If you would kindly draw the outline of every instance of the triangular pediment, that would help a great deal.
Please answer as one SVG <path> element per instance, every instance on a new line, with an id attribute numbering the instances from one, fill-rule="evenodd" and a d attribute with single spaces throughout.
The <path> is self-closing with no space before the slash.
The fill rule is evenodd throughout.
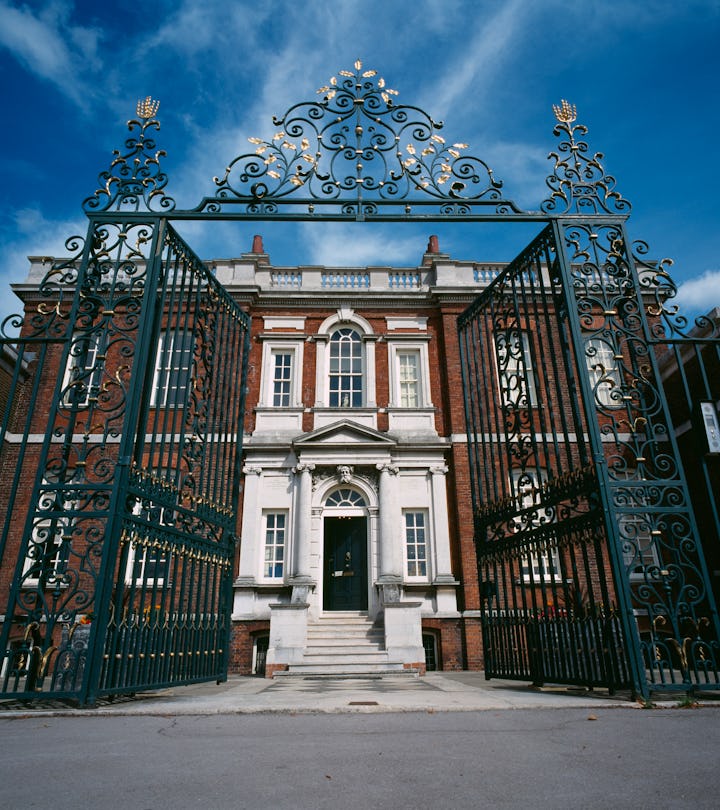
<path id="1" fill-rule="evenodd" d="M 361 425 L 348 420 L 340 420 L 331 424 L 301 435 L 293 441 L 293 445 L 297 450 L 315 448 L 336 448 L 345 446 L 378 448 L 378 446 L 391 447 L 396 446 L 396 441 L 385 434 L 367 426 Z"/>

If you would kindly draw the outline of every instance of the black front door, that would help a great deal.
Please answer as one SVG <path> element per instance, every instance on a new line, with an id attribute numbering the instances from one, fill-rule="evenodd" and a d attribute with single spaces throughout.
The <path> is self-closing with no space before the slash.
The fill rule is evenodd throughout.
<path id="1" fill-rule="evenodd" d="M 323 608 L 330 611 L 367 610 L 368 605 L 367 582 L 367 530 L 365 517 L 326 517 L 324 527 L 324 589 Z"/>

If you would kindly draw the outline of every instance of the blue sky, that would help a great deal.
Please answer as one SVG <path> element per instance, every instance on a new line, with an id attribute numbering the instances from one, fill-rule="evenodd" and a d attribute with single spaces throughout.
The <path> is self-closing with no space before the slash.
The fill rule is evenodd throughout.
<path id="1" fill-rule="evenodd" d="M 194 207 L 233 157 L 249 150 L 248 136 L 272 137 L 272 119 L 294 103 L 317 98 L 315 90 L 359 58 L 399 91 L 398 103 L 415 104 L 445 123 L 445 137 L 470 144 L 468 152 L 485 160 L 504 183 L 504 194 L 526 209 L 537 209 L 546 195 L 545 178 L 552 169 L 546 155 L 554 148 L 552 105 L 565 97 L 578 107 L 578 121 L 588 126 L 590 150 L 603 152 L 606 170 L 616 177 L 618 190 L 634 205 L 629 227 L 631 237 L 649 242 L 651 256 L 673 258 L 673 271 L 687 315 L 720 306 L 720 89 L 720 0 L 574 0 L 442 0 L 288 1 L 179 0 L 139 3 L 129 0 L 40 0 L 25 3 L 0 0 L 0 93 L 5 123 L 0 134 L 0 290 L 26 277 L 28 255 L 62 255 L 65 238 L 86 230 L 80 203 L 98 187 L 97 175 L 109 166 L 112 150 L 122 145 L 137 99 L 150 95 L 160 100 L 158 145 L 167 151 L 168 190 L 181 208 Z M 233 257 L 250 249 L 253 232 L 261 231 L 274 264 L 418 264 L 430 232 L 439 232 L 441 249 L 459 259 L 510 260 L 538 228 L 483 226 L 293 226 L 236 224 L 219 227 L 193 223 L 178 228 L 203 258 Z M 9 294 L 1 295 L 0 315 L 15 309 Z"/>

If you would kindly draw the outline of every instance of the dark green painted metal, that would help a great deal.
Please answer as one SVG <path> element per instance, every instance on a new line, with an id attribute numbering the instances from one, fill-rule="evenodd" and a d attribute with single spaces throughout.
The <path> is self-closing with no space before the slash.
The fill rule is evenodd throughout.
<path id="1" fill-rule="evenodd" d="M 666 315 L 658 270 L 628 253 L 623 221 L 599 223 L 590 218 L 585 222 L 556 220 L 498 277 L 459 320 L 465 385 L 476 543 L 483 604 L 482 618 L 487 676 L 624 688 L 647 697 L 654 690 L 711 691 L 720 685 L 720 653 L 717 611 L 657 360 L 668 351 Z"/>
<path id="2" fill-rule="evenodd" d="M 6 697 L 67 697 L 91 705 L 99 696 L 226 677 L 228 651 L 249 320 L 163 217 L 147 217 L 143 223 L 129 222 L 116 215 L 111 222 L 92 221 L 84 249 L 72 260 L 51 268 L 40 290 L 41 302 L 30 332 L 17 345 L 49 347 L 29 373 L 32 387 L 30 404 L 42 402 L 49 379 L 54 388 L 48 417 L 25 418 L 13 485 L 19 500 L 23 481 L 30 474 L 36 480 L 12 582 L 2 641 L 4 655 L 2 691 Z M 6 457 L 18 427 L 18 416 L 5 418 L 2 449 Z M 41 427 L 45 437 L 38 454 L 32 455 L 32 434 Z M 161 333 L 167 347 L 183 338 L 182 350 L 157 350 Z M 10 515 L 3 536 L 14 532 Z"/>
<path id="3" fill-rule="evenodd" d="M 552 228 L 548 226 L 485 291 L 459 319 L 463 358 L 476 542 L 482 602 L 481 618 L 487 677 L 501 677 L 608 687 L 612 690 L 631 687 L 623 627 L 618 616 L 603 528 L 604 522 L 586 416 L 578 394 L 578 370 L 572 353 L 572 337 L 568 329 L 563 287 L 557 275 L 558 260 Z"/>

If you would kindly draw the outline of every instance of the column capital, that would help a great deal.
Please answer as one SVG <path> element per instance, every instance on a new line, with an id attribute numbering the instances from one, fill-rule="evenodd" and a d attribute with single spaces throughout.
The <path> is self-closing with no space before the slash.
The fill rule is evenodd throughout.
<path id="1" fill-rule="evenodd" d="M 449 471 L 449 467 L 443 464 L 429 468 L 429 472 L 433 475 L 446 475 Z"/>
<path id="2" fill-rule="evenodd" d="M 292 472 L 295 474 L 306 472 L 311 474 L 315 469 L 316 464 L 303 462 L 298 464 L 292 468 Z"/>
<path id="3" fill-rule="evenodd" d="M 260 476 L 263 470 L 261 466 L 253 465 L 245 465 L 242 470 L 243 474 L 247 475 L 254 474 Z"/>
<path id="4" fill-rule="evenodd" d="M 376 463 L 376 469 L 381 473 L 387 473 L 393 475 L 399 475 L 399 468 L 397 465 L 390 463 Z"/>

